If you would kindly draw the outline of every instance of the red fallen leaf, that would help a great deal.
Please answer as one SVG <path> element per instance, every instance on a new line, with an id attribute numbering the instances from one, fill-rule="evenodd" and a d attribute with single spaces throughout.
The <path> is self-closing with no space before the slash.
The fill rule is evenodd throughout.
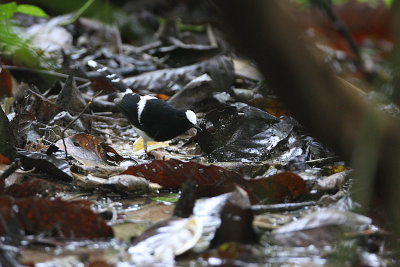
<path id="1" fill-rule="evenodd" d="M 7 226 L 10 222 L 11 216 L 16 216 L 20 227 L 24 231 L 29 234 L 37 234 L 43 232 L 50 232 L 57 237 L 72 238 L 84 238 L 88 239 L 103 238 L 109 238 L 114 236 L 111 228 L 106 223 L 100 215 L 96 214 L 90 209 L 87 201 L 80 201 L 68 202 L 60 200 L 50 200 L 30 197 L 16 200 L 10 197 L 0 197 L 0 214 L 3 219 L 0 224 L 0 235 L 7 234 Z M 17 209 L 13 208 L 16 204 Z"/>
<path id="2" fill-rule="evenodd" d="M 13 85 L 13 79 L 10 73 L 7 69 L 4 68 L 0 68 L 0 96 L 5 96 L 9 97 L 12 95 Z"/>
<path id="3" fill-rule="evenodd" d="M 291 172 L 280 173 L 270 177 L 250 180 L 245 179 L 239 174 L 214 165 L 204 165 L 193 162 L 185 162 L 173 159 L 167 161 L 159 160 L 154 160 L 150 163 L 136 166 L 130 166 L 123 174 L 133 175 L 143 177 L 151 182 L 159 184 L 165 189 L 176 190 L 181 188 L 184 182 L 188 179 L 192 179 L 198 183 L 197 192 L 197 196 L 213 196 L 233 191 L 238 186 L 242 187 L 248 194 L 253 204 L 258 202 L 279 203 L 291 201 L 308 192 L 304 180 L 299 176 Z"/>
<path id="4" fill-rule="evenodd" d="M 11 161 L 6 157 L 0 153 L 0 164 L 7 164 L 7 165 L 11 164 Z"/>
<path id="5" fill-rule="evenodd" d="M 125 172 L 121 173 L 143 177 L 151 182 L 156 183 L 162 186 L 166 189 L 176 190 L 181 188 L 184 182 L 189 178 L 195 180 L 198 184 L 203 186 L 220 185 L 226 182 L 235 182 L 241 184 L 245 181 L 240 175 L 236 173 L 217 166 L 208 166 L 193 162 L 185 162 L 173 159 L 167 161 L 161 160 L 154 160 L 150 163 L 136 166 L 130 166 Z"/>
<path id="6" fill-rule="evenodd" d="M 33 197 L 39 195 L 43 197 L 52 196 L 54 195 L 56 191 L 59 191 L 59 188 L 52 183 L 49 182 L 45 180 L 36 178 L 32 178 L 22 184 L 15 184 L 9 187 L 5 190 L 5 193 L 15 198 Z"/>
<path id="7" fill-rule="evenodd" d="M 269 203 L 279 203 L 291 201 L 308 192 L 305 182 L 300 176 L 294 173 L 290 172 L 282 172 L 269 177 L 257 179 L 250 180 L 248 181 L 251 186 L 251 190 L 259 201 L 266 201 Z"/>

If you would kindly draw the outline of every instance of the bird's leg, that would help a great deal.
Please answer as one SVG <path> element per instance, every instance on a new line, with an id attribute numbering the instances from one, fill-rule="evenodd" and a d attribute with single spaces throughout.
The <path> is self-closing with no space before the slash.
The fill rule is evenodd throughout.
<path id="1" fill-rule="evenodd" d="M 147 145 L 147 140 L 143 139 L 143 145 L 145 153 L 148 154 Z"/>

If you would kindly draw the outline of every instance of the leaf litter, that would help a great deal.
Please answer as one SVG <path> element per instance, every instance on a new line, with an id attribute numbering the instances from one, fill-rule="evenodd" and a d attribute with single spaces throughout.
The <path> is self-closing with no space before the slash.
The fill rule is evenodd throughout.
<path id="1" fill-rule="evenodd" d="M 56 22 L 66 18 L 59 17 L 37 26 L 45 27 L 52 39 L 37 33 L 33 45 L 62 62 L 57 71 L 41 74 L 33 69 L 9 68 L 5 85 L 1 84 L 3 95 L 16 94 L 10 113 L 14 118 L 11 122 L 2 114 L 0 135 L 1 151 L 2 176 L 10 176 L 13 171 L 20 178 L 8 180 L 2 185 L 0 234 L 8 237 L 4 244 L 19 249 L 19 258 L 22 264 L 83 264 L 84 260 L 73 255 L 92 255 L 84 264 L 106 264 L 111 266 L 207 264 L 211 265 L 236 264 L 294 264 L 320 266 L 332 261 L 348 243 L 351 248 L 349 262 L 371 263 L 373 258 L 385 266 L 388 252 L 384 249 L 386 233 L 367 216 L 355 213 L 350 195 L 351 173 L 335 155 L 308 135 L 267 87 L 257 69 L 248 61 L 215 46 L 210 31 L 198 34 L 210 44 L 189 43 L 183 36 L 158 36 L 152 48 L 146 48 L 146 37 L 142 47 L 115 43 L 113 38 L 106 38 L 100 49 L 94 49 L 88 40 L 101 34 L 102 22 L 96 22 L 97 28 L 84 19 L 68 27 L 60 27 Z M 116 94 L 129 88 L 138 93 L 155 95 L 180 108 L 189 108 L 196 111 L 203 131 L 186 133 L 152 149 L 153 156 L 145 154 L 135 132 L 112 104 Z M 47 252 L 48 259 L 27 256 L 55 245 L 63 252 Z M 161 201 L 177 193 L 179 202 Z M 94 27 L 88 32 L 79 31 L 79 24 Z M 17 94 L 17 88 L 27 81 L 28 88 Z M 65 39 L 56 41 L 58 34 L 66 32 Z M 10 79 L 16 80 L 17 86 L 10 86 Z"/>

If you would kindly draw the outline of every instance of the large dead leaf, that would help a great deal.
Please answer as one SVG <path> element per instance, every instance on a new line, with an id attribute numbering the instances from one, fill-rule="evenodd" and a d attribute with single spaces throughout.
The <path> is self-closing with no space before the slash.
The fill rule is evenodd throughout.
<path id="1" fill-rule="evenodd" d="M 185 162 L 173 159 L 167 161 L 161 160 L 154 160 L 150 163 L 136 166 L 131 166 L 122 174 L 127 174 L 144 177 L 151 182 L 159 184 L 165 189 L 170 189 L 175 190 L 181 188 L 184 182 L 188 179 L 194 179 L 199 185 L 206 186 L 215 185 L 227 182 L 227 181 L 234 182 L 239 182 L 243 180 L 239 174 L 232 172 L 220 167 L 203 165 L 195 162 Z"/>
<path id="2" fill-rule="evenodd" d="M 203 131 L 199 132 L 197 136 L 199 144 L 203 151 L 208 153 L 209 160 L 213 162 L 218 161 L 239 161 L 243 162 L 260 161 L 266 160 L 278 143 L 286 138 L 292 131 L 293 125 L 284 120 L 279 121 L 277 118 L 259 109 L 245 105 L 231 106 L 213 110 L 206 115 L 206 121 L 211 122 L 213 126 L 207 129 L 203 126 Z"/>
<path id="3" fill-rule="evenodd" d="M 27 170 L 33 170 L 37 172 L 45 173 L 52 178 L 56 179 L 60 179 L 69 182 L 73 179 L 70 175 L 69 165 L 67 161 L 43 153 L 37 152 L 33 152 L 21 151 L 17 154 L 19 154 L 21 161 L 22 166 Z"/>
<path id="4" fill-rule="evenodd" d="M 93 213 L 89 207 L 89 202 L 84 201 L 68 202 L 60 200 L 49 200 L 32 197 L 16 200 L 10 197 L 0 197 L 0 214 L 2 218 L 0 226 L 0 234 L 3 235 L 7 233 L 8 225 L 12 216 L 16 216 L 20 229 L 24 230 L 27 234 L 37 234 L 45 232 L 53 236 L 68 238 L 84 238 L 88 239 L 101 238 L 108 238 L 113 236 L 112 229 L 106 223 L 100 215 Z"/>
<path id="5" fill-rule="evenodd" d="M 159 160 L 154 160 L 150 163 L 136 166 L 130 166 L 123 174 L 133 175 L 143 177 L 151 182 L 159 184 L 165 189 L 175 190 L 180 189 L 187 179 L 192 179 L 198 184 L 197 191 L 197 196 L 214 196 L 233 191 L 237 185 L 246 190 L 253 203 L 259 202 L 278 203 L 291 201 L 308 192 L 303 179 L 299 176 L 290 172 L 277 174 L 269 177 L 251 180 L 245 179 L 239 174 L 214 165 L 204 165 L 193 162 L 185 162 L 173 159 L 167 161 Z"/>
<path id="6" fill-rule="evenodd" d="M 83 133 L 79 133 L 64 139 L 68 154 L 72 156 L 86 165 L 107 164 L 107 160 L 110 159 L 116 161 L 121 161 L 122 157 L 111 147 L 100 142 L 95 136 L 88 134 Z M 61 139 L 56 144 L 59 148 L 65 151 L 65 147 Z M 107 153 L 113 154 L 115 156 L 108 157 Z"/>

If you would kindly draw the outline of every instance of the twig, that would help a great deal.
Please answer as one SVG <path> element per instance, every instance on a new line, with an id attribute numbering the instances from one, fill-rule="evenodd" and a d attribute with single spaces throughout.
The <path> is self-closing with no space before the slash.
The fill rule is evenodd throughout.
<path id="1" fill-rule="evenodd" d="M 329 157 L 316 159 L 312 160 L 304 161 L 308 164 L 320 164 L 330 162 L 334 162 L 332 161 L 337 160 L 340 158 L 336 156 L 332 156 L 334 157 Z"/>
<path id="2" fill-rule="evenodd" d="M 79 112 L 75 111 L 66 108 L 51 101 L 47 98 L 40 94 L 34 91 L 29 88 L 28 87 L 27 91 L 32 94 L 39 98 L 43 101 L 58 108 L 62 110 L 65 110 L 72 114 L 75 114 Z"/>
<path id="3" fill-rule="evenodd" d="M 10 165 L 11 166 L 7 168 L 0 177 L 0 180 L 4 180 L 13 173 L 14 173 L 19 167 L 20 169 L 21 163 L 19 159 L 17 159 Z"/>
<path id="4" fill-rule="evenodd" d="M 23 171 L 18 172 L 22 174 L 26 174 L 33 173 L 36 169 L 36 167 L 33 167 L 32 169 L 24 171 Z"/>
<path id="5" fill-rule="evenodd" d="M 213 47 L 217 48 L 218 46 L 218 42 L 215 36 L 211 25 L 209 24 L 207 24 L 207 34 L 209 41 L 210 46 Z"/>
<path id="6" fill-rule="evenodd" d="M 92 103 L 94 99 L 102 93 L 102 90 L 100 91 L 94 95 L 91 99 L 87 104 L 83 110 L 69 123 L 67 125 L 61 133 L 61 136 L 63 143 L 65 151 L 65 156 L 67 161 L 68 155 L 67 148 L 65 142 L 64 135 L 66 130 L 75 122 L 83 115 Z"/>
<path id="7" fill-rule="evenodd" d="M 96 119 L 98 121 L 109 123 L 128 124 L 129 124 L 129 121 L 127 119 L 123 118 L 108 117 L 100 115 L 92 114 L 84 114 L 84 116 L 93 120 L 94 119 Z"/>
<path id="8" fill-rule="evenodd" d="M 71 110 L 59 105 L 54 102 L 51 101 L 42 95 L 28 88 L 27 91 L 39 98 L 43 101 L 58 108 L 62 110 L 68 111 L 71 114 L 76 114 L 79 112 L 72 110 Z M 101 121 L 108 122 L 112 121 L 113 122 L 117 121 L 123 123 L 129 123 L 127 119 L 121 118 L 111 118 L 94 114 L 80 114 L 80 116 L 83 116 L 92 119 L 97 119 Z M 94 99 L 92 98 L 87 102 L 90 102 Z M 97 97 L 98 93 L 96 96 Z"/>
<path id="9" fill-rule="evenodd" d="M 309 206 L 315 206 L 317 202 L 313 201 L 305 201 L 307 202 L 291 203 L 283 203 L 264 205 L 254 205 L 252 206 L 252 210 L 258 212 L 258 211 L 269 212 L 287 211 L 291 211 L 300 209 Z"/>
<path id="10" fill-rule="evenodd" d="M 73 15 L 73 17 L 67 20 L 60 23 L 59 22 L 59 26 L 65 26 L 74 23 L 92 4 L 95 0 L 89 0 Z"/>
<path id="11" fill-rule="evenodd" d="M 112 134 L 104 131 L 95 127 L 93 127 L 92 130 L 97 132 L 101 134 L 107 135 L 115 139 L 125 141 L 134 141 L 131 138 L 123 137 Z"/>
<path id="12" fill-rule="evenodd" d="M 81 85 L 77 86 L 78 91 L 80 89 L 88 86 L 91 85 L 91 81 L 89 81 Z"/>
<path id="13" fill-rule="evenodd" d="M 20 70 L 38 73 L 41 74 L 45 74 L 57 77 L 64 78 L 68 78 L 69 75 L 53 71 L 38 69 L 33 69 L 22 67 L 13 66 L 7 65 L 2 65 L 2 69 L 3 68 L 11 70 Z M 80 77 L 75 77 L 75 80 L 80 82 L 84 82 L 85 83 L 89 81 L 88 79 Z"/>

